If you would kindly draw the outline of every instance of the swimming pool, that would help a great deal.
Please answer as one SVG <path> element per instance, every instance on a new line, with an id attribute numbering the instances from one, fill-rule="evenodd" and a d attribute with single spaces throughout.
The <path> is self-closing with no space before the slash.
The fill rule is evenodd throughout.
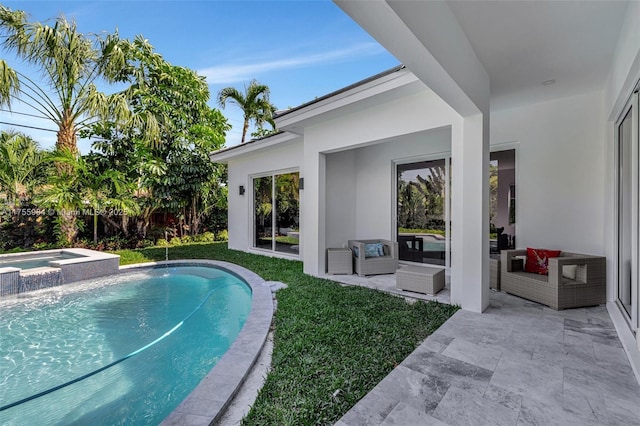
<path id="1" fill-rule="evenodd" d="M 0 386 L 2 390 L 0 405 L 1 424 L 159 424 L 196 387 L 235 341 L 252 309 L 252 290 L 245 282 L 227 271 L 198 264 L 171 264 L 163 267 L 136 269 L 115 277 L 71 284 L 42 292 L 31 293 L 34 297 L 22 297 L 0 302 L 0 360 Z"/>

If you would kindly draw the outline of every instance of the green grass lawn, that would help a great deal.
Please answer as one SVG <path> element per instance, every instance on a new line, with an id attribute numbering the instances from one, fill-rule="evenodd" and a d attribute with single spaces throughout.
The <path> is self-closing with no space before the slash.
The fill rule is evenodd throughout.
<path id="1" fill-rule="evenodd" d="M 226 243 L 188 244 L 169 248 L 169 259 L 203 258 L 233 262 L 254 271 L 266 280 L 282 281 L 290 287 L 277 292 L 278 308 L 274 320 L 274 346 L 271 371 L 252 409 L 242 424 L 249 425 L 310 425 L 333 424 L 392 370 L 426 338 L 459 308 L 434 302 L 407 303 L 404 299 L 373 290 L 359 287 L 344 287 L 334 282 L 303 275 L 301 262 L 270 258 L 227 249 Z M 125 250 L 114 252 L 121 255 L 121 265 L 165 259 L 165 248 L 149 248 L 137 250 Z"/>

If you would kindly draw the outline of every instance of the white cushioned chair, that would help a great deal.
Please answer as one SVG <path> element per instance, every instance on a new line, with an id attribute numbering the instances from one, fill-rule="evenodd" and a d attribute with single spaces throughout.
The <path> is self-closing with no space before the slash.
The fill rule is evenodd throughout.
<path id="1" fill-rule="evenodd" d="M 352 252 L 354 267 L 354 272 L 360 276 L 382 274 L 390 274 L 395 273 L 399 266 L 398 243 L 393 241 L 382 239 L 371 239 L 367 240 L 349 240 L 348 245 Z M 378 243 L 382 244 L 384 252 L 383 255 L 379 255 L 374 257 L 369 257 L 365 256 L 366 250 L 365 246 L 369 244 L 376 244 Z"/>

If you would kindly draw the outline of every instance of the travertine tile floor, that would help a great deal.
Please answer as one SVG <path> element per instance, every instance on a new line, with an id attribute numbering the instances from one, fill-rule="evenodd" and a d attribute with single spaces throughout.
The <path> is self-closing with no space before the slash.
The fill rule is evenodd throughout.
<path id="1" fill-rule="evenodd" d="M 386 425 L 640 425 L 640 389 L 605 306 L 557 311 L 507 294 L 491 291 L 491 307 L 481 314 L 461 310 L 425 341 L 390 374 L 338 421 L 337 426 Z M 327 278 L 353 285 L 361 285 L 406 295 L 396 289 L 393 274 L 368 278 L 353 276 L 327 276 Z M 438 294 L 438 300 L 449 303 L 448 284 L 446 289 Z"/>

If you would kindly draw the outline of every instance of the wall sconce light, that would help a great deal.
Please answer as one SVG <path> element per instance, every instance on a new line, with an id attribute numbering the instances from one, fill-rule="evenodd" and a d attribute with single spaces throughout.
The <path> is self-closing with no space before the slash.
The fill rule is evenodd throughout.
<path id="1" fill-rule="evenodd" d="M 244 195 L 245 193 L 245 189 L 243 185 L 240 185 L 239 188 L 239 195 Z"/>
<path id="2" fill-rule="evenodd" d="M 299 181 L 299 189 L 302 190 L 304 189 L 304 178 L 300 178 Z"/>

